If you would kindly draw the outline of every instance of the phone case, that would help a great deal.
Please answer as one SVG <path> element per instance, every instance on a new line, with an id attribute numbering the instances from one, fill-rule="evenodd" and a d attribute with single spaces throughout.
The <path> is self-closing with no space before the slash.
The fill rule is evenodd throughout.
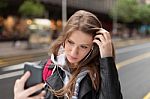
<path id="1" fill-rule="evenodd" d="M 25 89 L 40 83 L 42 82 L 42 67 L 34 64 L 28 63 L 27 62 L 24 66 L 24 72 L 29 71 L 30 71 L 31 74 L 29 78 L 25 84 Z M 39 91 L 37 92 L 31 96 L 36 95 L 41 92 Z"/>
<path id="2" fill-rule="evenodd" d="M 100 58 L 101 57 L 100 54 L 98 45 L 94 43 L 93 45 L 93 49 L 91 49 L 87 55 L 85 57 L 80 63 L 81 66 L 83 66 L 87 64 L 93 60 L 94 60 L 99 57 Z"/>

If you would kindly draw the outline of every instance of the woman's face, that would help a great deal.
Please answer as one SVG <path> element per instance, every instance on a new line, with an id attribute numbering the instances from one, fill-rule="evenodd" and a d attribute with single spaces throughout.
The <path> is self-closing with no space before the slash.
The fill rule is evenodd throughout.
<path id="1" fill-rule="evenodd" d="M 72 64 L 78 64 L 78 62 L 80 62 L 88 53 L 91 49 L 92 48 L 93 40 L 92 36 L 89 35 L 81 31 L 74 31 L 70 36 L 70 38 L 69 36 L 67 40 L 66 38 L 65 45 L 65 53 L 68 61 Z"/>

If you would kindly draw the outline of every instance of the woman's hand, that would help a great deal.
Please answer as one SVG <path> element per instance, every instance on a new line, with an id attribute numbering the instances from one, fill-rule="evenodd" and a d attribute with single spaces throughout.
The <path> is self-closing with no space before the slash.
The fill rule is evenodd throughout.
<path id="1" fill-rule="evenodd" d="M 38 95 L 31 97 L 29 97 L 30 95 L 43 88 L 44 86 L 44 84 L 40 83 L 42 84 L 38 84 L 34 86 L 27 89 L 24 89 L 25 84 L 27 80 L 30 76 L 30 72 L 26 72 L 21 78 L 16 80 L 14 88 L 14 99 L 42 99 L 43 98 L 44 99 L 45 91 L 43 91 Z"/>
<path id="2" fill-rule="evenodd" d="M 109 32 L 102 28 L 100 28 L 100 29 L 97 33 L 97 34 L 94 39 L 93 42 L 97 44 L 99 47 L 101 58 L 108 57 L 112 57 L 113 55 L 112 42 L 111 37 Z"/>

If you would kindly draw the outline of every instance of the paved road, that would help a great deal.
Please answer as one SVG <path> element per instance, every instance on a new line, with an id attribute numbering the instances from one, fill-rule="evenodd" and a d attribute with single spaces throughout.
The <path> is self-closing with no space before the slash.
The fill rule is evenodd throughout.
<path id="1" fill-rule="evenodd" d="M 124 99 L 145 99 L 142 97 L 147 97 L 147 96 L 150 91 L 150 69 L 150 65 L 149 67 L 150 61 L 150 43 L 144 43 L 146 44 L 141 44 L 133 46 L 130 46 L 122 48 L 116 50 L 116 61 L 119 74 L 119 78 L 121 82 L 122 91 Z M 23 64 L 19 64 L 21 65 L 17 65 L 6 67 L 0 68 L 0 99 L 13 99 L 13 86 L 16 79 L 20 77 L 20 76 L 23 72 Z M 144 98 L 147 99 L 149 98 Z M 3 90 L 3 94 L 2 92 Z"/>
<path id="2" fill-rule="evenodd" d="M 27 46 L 27 42 L 25 41 L 17 41 L 19 42 L 15 44 L 18 46 L 12 46 L 13 44 L 13 42 L 0 42 L 0 67 L 1 67 L 17 64 L 22 63 L 28 61 L 35 61 L 45 58 L 46 55 L 47 57 L 48 53 L 49 46 L 41 45 L 42 46 L 37 46 L 33 48 L 28 48 Z"/>
<path id="3" fill-rule="evenodd" d="M 121 82 L 122 91 L 124 98 L 125 99 L 150 99 L 150 97 L 147 98 L 148 94 L 150 91 L 150 64 L 150 43 L 145 43 L 140 45 L 132 46 L 120 49 L 117 50 L 117 56 L 116 61 L 117 59 L 117 65 L 119 73 L 119 77 Z"/>

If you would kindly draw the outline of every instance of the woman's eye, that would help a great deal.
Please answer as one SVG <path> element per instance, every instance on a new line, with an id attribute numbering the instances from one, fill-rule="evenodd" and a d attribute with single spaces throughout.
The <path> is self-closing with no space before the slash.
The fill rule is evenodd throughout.
<path id="1" fill-rule="evenodd" d="M 74 44 L 72 41 L 68 40 L 69 45 L 70 44 Z"/>
<path id="2" fill-rule="evenodd" d="M 89 48 L 86 46 L 81 46 L 81 48 L 85 49 Z"/>

